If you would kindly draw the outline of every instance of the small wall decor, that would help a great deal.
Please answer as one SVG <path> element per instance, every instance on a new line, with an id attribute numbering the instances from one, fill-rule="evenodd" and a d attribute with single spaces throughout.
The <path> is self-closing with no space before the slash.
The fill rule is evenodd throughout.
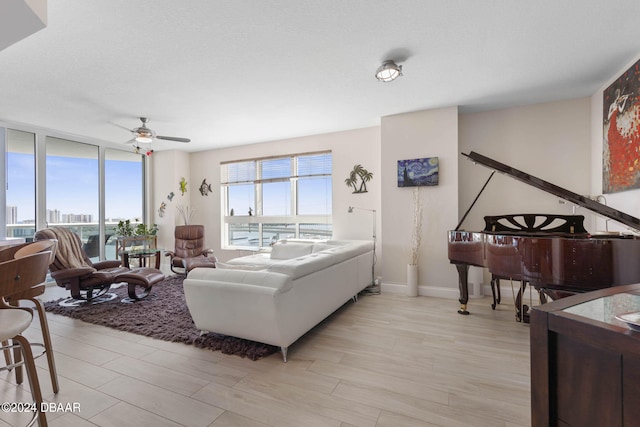
<path id="1" fill-rule="evenodd" d="M 167 196 L 167 199 L 171 202 L 174 196 L 175 196 L 174 192 L 170 192 Z"/>
<path id="2" fill-rule="evenodd" d="M 179 183 L 179 187 L 182 194 L 184 197 L 185 192 L 187 192 L 187 182 L 184 177 L 182 177 Z"/>
<path id="3" fill-rule="evenodd" d="M 350 173 L 349 178 L 345 179 L 345 184 L 349 187 L 353 187 L 353 193 L 364 193 L 368 192 L 367 190 L 366 183 L 370 181 L 373 177 L 373 173 L 368 171 L 360 164 L 356 164 L 353 169 Z M 358 181 L 361 183 L 358 186 Z"/>
<path id="4" fill-rule="evenodd" d="M 204 179 L 203 179 L 202 183 L 199 189 L 199 190 L 202 195 L 202 196 L 206 196 L 212 191 L 211 184 L 207 184 L 206 182 L 206 178 Z"/>
<path id="5" fill-rule="evenodd" d="M 603 179 L 602 183 L 603 193 L 613 193 L 633 189 L 640 188 L 640 162 L 638 162 L 638 153 L 640 149 L 640 135 L 637 130 L 640 125 L 640 61 L 638 61 L 607 88 L 603 93 Z"/>
<path id="6" fill-rule="evenodd" d="M 397 187 L 403 187 L 428 186 L 433 186 L 438 185 L 439 177 L 439 164 L 438 157 L 432 157 L 428 158 L 423 158 L 407 160 L 398 160 L 397 179 Z"/>
<path id="7" fill-rule="evenodd" d="M 159 217 L 163 217 L 167 206 L 165 202 L 163 201 L 162 201 L 158 210 L 158 213 Z"/>

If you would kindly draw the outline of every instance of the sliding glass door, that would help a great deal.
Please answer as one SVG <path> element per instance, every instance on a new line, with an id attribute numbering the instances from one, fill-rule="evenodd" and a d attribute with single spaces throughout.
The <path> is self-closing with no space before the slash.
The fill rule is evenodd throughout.
<path id="1" fill-rule="evenodd" d="M 85 249 L 89 249 L 88 242 L 99 240 L 99 178 L 98 159 L 99 151 L 97 146 L 51 137 L 46 137 L 46 222 L 48 226 L 62 226 L 70 229 L 79 236 Z M 97 259 L 99 255 L 99 249 L 88 254 L 90 258 Z"/>
<path id="2" fill-rule="evenodd" d="M 144 214 L 144 155 L 112 149 L 105 149 L 105 156 L 105 255 L 107 259 L 116 259 L 115 246 L 115 230 L 119 221 L 128 219 L 133 223 L 143 222 Z"/>
<path id="3" fill-rule="evenodd" d="M 6 237 L 11 238 L 23 238 L 28 241 L 32 240 L 35 233 L 36 203 L 35 162 L 35 134 L 11 129 L 7 129 L 6 138 L 6 204 Z"/>

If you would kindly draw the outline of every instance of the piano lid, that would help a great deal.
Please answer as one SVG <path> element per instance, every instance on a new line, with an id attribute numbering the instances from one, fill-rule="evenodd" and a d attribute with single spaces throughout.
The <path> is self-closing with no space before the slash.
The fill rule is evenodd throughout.
<path id="1" fill-rule="evenodd" d="M 509 175 L 518 180 L 544 191 L 564 199 L 598 214 L 620 222 L 635 230 L 640 230 L 640 219 L 600 203 L 589 198 L 548 182 L 495 160 L 472 151 L 468 154 L 460 153 L 475 163 L 479 163 L 493 170 Z"/>

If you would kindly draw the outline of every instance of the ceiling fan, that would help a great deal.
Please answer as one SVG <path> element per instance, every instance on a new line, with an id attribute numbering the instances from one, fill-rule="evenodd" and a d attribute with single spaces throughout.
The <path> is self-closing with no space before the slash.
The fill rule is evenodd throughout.
<path id="1" fill-rule="evenodd" d="M 149 119 L 145 117 L 140 117 L 142 125 L 133 129 L 129 129 L 119 125 L 118 126 L 126 129 L 131 132 L 133 136 L 133 140 L 127 142 L 147 144 L 151 143 L 154 139 L 180 142 L 187 143 L 191 140 L 187 138 L 165 136 L 157 135 L 155 131 L 147 127 L 146 125 L 149 121 Z"/>

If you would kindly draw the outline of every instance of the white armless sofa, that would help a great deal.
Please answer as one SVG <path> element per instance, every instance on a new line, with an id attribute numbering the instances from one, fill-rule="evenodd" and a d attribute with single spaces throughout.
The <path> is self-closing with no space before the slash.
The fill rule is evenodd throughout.
<path id="1" fill-rule="evenodd" d="M 279 242 L 272 247 L 272 252 L 234 259 L 225 264 L 217 263 L 218 268 L 196 268 L 190 272 L 184 282 L 186 302 L 196 327 L 202 331 L 219 333 L 273 345 L 280 346 L 285 363 L 289 346 L 350 299 L 355 299 L 358 293 L 371 284 L 373 260 L 373 242 L 358 240 L 333 241 L 319 243 L 292 241 Z"/>

